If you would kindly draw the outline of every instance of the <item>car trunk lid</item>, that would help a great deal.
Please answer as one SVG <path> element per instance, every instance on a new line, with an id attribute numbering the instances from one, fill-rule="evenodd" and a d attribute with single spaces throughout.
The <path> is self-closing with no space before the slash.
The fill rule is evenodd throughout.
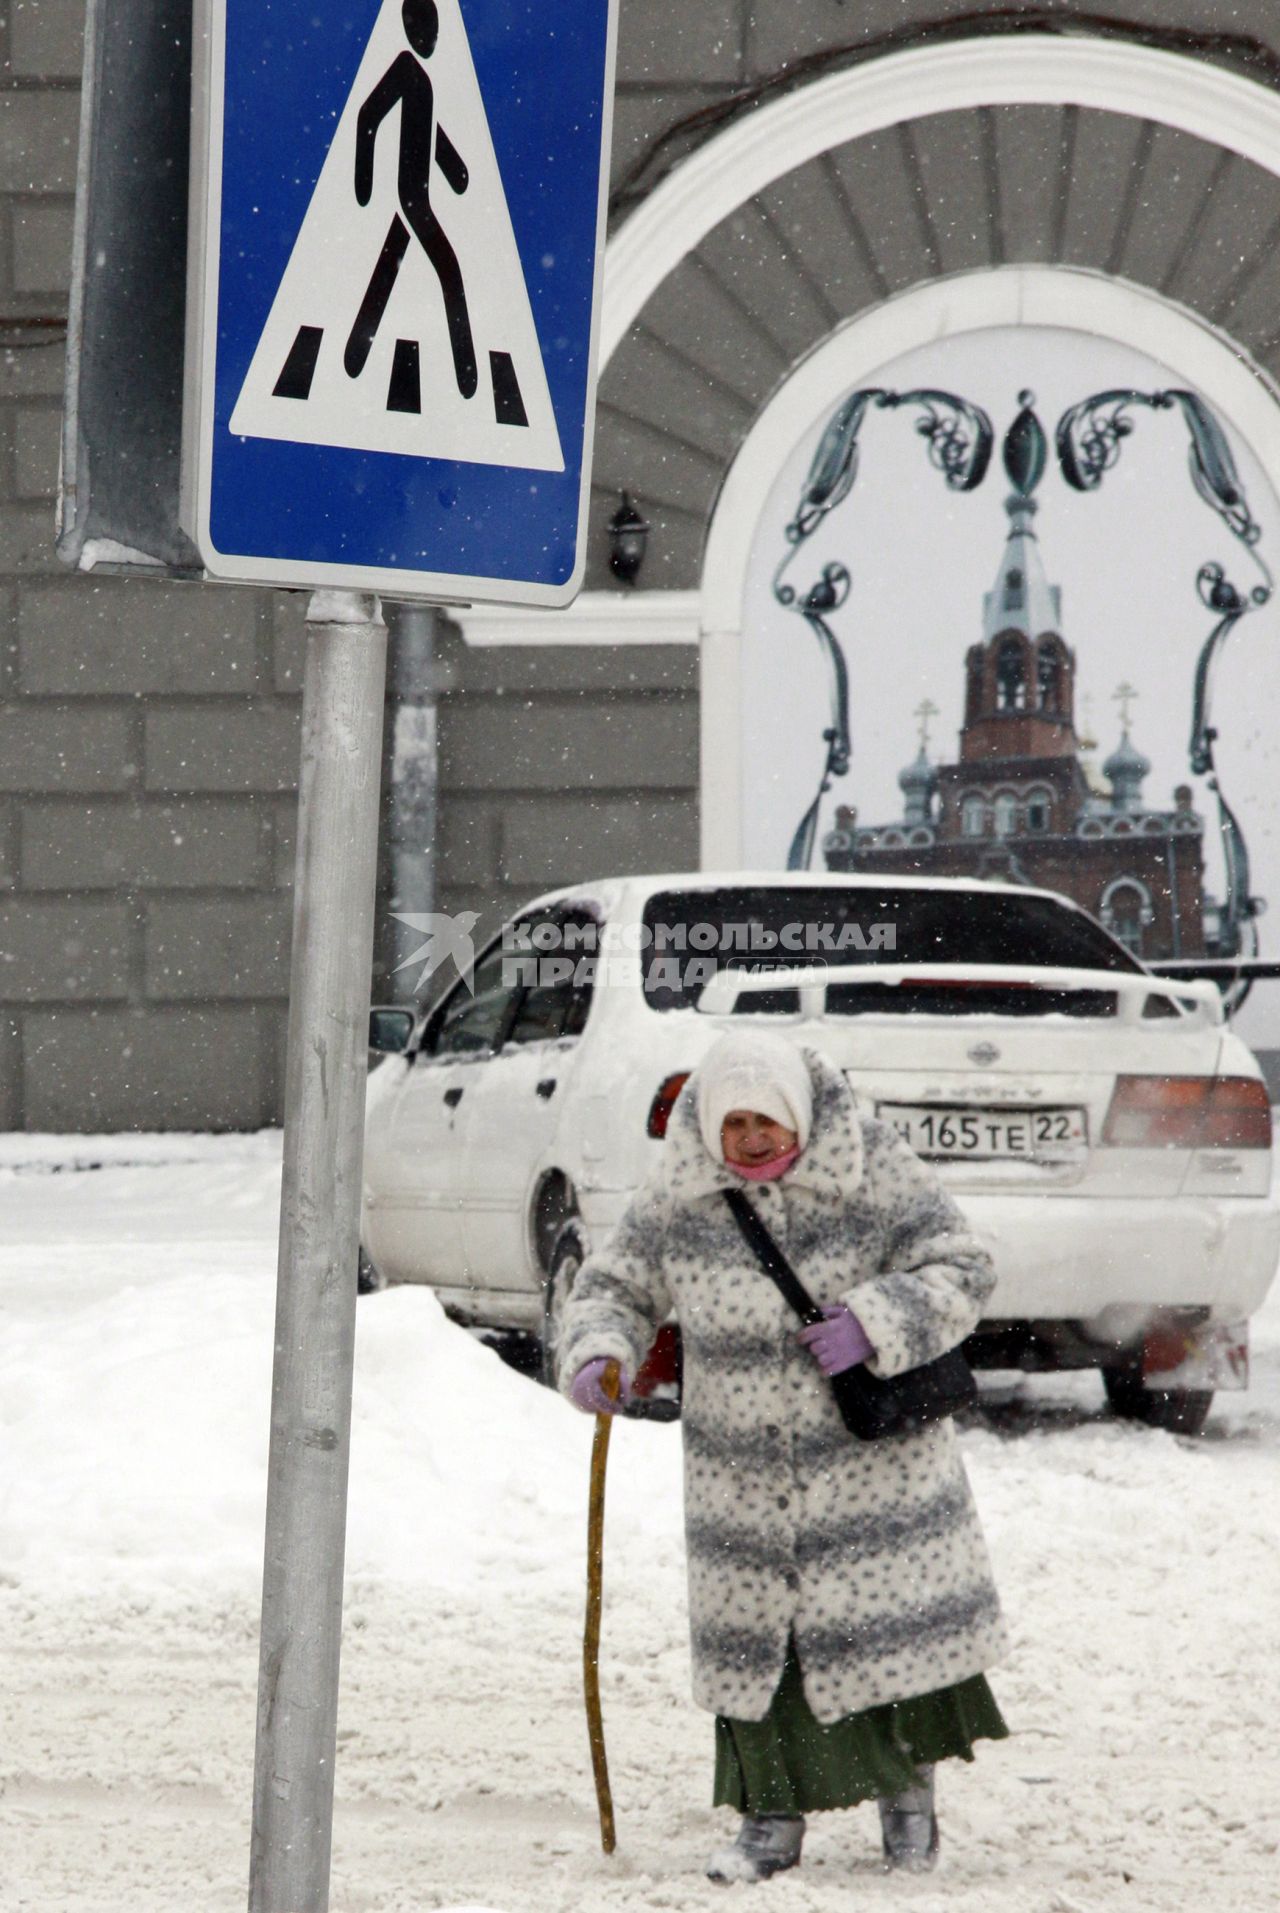
<path id="1" fill-rule="evenodd" d="M 1214 1077 L 1222 1051 L 1222 1010 L 1215 986 L 1177 984 L 1139 974 L 993 965 L 926 964 L 722 971 L 703 990 L 698 1009 L 741 1027 L 740 1016 L 756 1012 L 801 1041 L 812 1040 L 845 1071 L 861 1108 L 890 1122 L 955 1190 L 1004 1188 L 1158 1197 L 1180 1189 L 1192 1154 L 1190 1148 L 1109 1147 L 1102 1140 L 1118 1077 Z"/>

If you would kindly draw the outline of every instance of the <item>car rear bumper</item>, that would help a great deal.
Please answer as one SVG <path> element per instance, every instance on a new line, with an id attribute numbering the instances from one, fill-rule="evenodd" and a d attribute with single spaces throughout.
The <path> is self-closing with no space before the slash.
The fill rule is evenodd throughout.
<path id="1" fill-rule="evenodd" d="M 1183 1198 L 1163 1205 L 1141 1198 L 1076 1199 L 1046 1195 L 1034 1199 L 982 1195 L 964 1199 L 963 1208 L 972 1228 L 992 1253 L 999 1279 L 986 1313 L 1003 1318 L 1063 1318 L 1088 1321 L 1118 1307 L 1208 1306 L 1216 1319 L 1245 1319 L 1261 1305 L 1280 1261 L 1280 1206 L 1271 1198 Z"/>

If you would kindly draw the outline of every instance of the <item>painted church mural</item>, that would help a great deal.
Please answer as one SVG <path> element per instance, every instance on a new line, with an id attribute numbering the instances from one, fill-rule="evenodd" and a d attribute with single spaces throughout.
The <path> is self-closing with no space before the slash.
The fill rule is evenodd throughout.
<path id="1" fill-rule="evenodd" d="M 1277 687 L 1268 530 L 1277 523 L 1274 497 L 1247 449 L 1203 397 L 1125 347 L 1009 329 L 914 355 L 845 399 L 778 480 L 766 616 L 761 564 L 744 678 L 744 801 L 759 779 L 761 738 L 785 732 L 788 769 L 770 780 L 770 859 L 817 871 L 976 877 L 1054 889 L 1073 898 L 1146 962 L 1262 956 L 1266 892 L 1280 881 L 1269 798 L 1266 686 Z M 778 657 L 786 616 L 795 682 L 761 700 L 762 662 Z M 1039 358 L 1040 380 L 1012 387 L 1008 369 Z M 816 641 L 803 664 L 795 643 L 802 622 Z"/>
<path id="2" fill-rule="evenodd" d="M 1046 887 L 1071 896 L 1144 959 L 1236 954 L 1241 928 L 1204 894 L 1203 817 L 1194 809 L 1191 785 L 1177 784 L 1167 805 L 1149 802 L 1143 791 L 1153 766 L 1131 739 L 1135 687 L 1123 682 L 1115 691 L 1122 734 L 1099 768 L 1096 741 L 1076 719 L 1076 655 L 1063 636 L 1062 590 L 1049 579 L 1035 526 L 1037 488 L 1045 463 L 1044 435 L 1029 395 L 1004 444 L 1009 529 L 994 583 L 982 602 L 983 637 L 964 656 L 964 718 L 955 762 L 931 761 L 927 726 L 938 707 L 926 698 L 913 713 L 920 722 L 920 751 L 898 776 L 904 800 L 900 817 L 878 824 L 860 821 L 856 805 L 839 805 L 821 848 L 829 870 L 968 876 Z"/>

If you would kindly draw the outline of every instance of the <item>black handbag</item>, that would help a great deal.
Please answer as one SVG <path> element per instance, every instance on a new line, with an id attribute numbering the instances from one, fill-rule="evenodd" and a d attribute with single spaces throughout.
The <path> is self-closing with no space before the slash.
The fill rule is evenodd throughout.
<path id="1" fill-rule="evenodd" d="M 891 1379 L 875 1377 L 862 1362 L 828 1378 L 843 1421 L 854 1436 L 865 1441 L 908 1432 L 976 1405 L 977 1391 L 973 1373 L 958 1347 L 937 1358 Z M 741 1190 L 729 1189 L 722 1192 L 738 1226 L 761 1265 L 806 1327 L 824 1320 L 823 1314 L 796 1275 L 767 1227 Z"/>

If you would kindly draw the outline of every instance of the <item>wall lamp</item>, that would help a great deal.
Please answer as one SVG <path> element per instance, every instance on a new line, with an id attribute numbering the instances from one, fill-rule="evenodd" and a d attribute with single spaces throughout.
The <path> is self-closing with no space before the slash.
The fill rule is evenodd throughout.
<path id="1" fill-rule="evenodd" d="M 623 491 L 620 504 L 609 522 L 610 557 L 609 564 L 614 577 L 622 584 L 629 587 L 634 585 L 644 559 L 650 526 L 637 510 L 628 493 Z"/>

